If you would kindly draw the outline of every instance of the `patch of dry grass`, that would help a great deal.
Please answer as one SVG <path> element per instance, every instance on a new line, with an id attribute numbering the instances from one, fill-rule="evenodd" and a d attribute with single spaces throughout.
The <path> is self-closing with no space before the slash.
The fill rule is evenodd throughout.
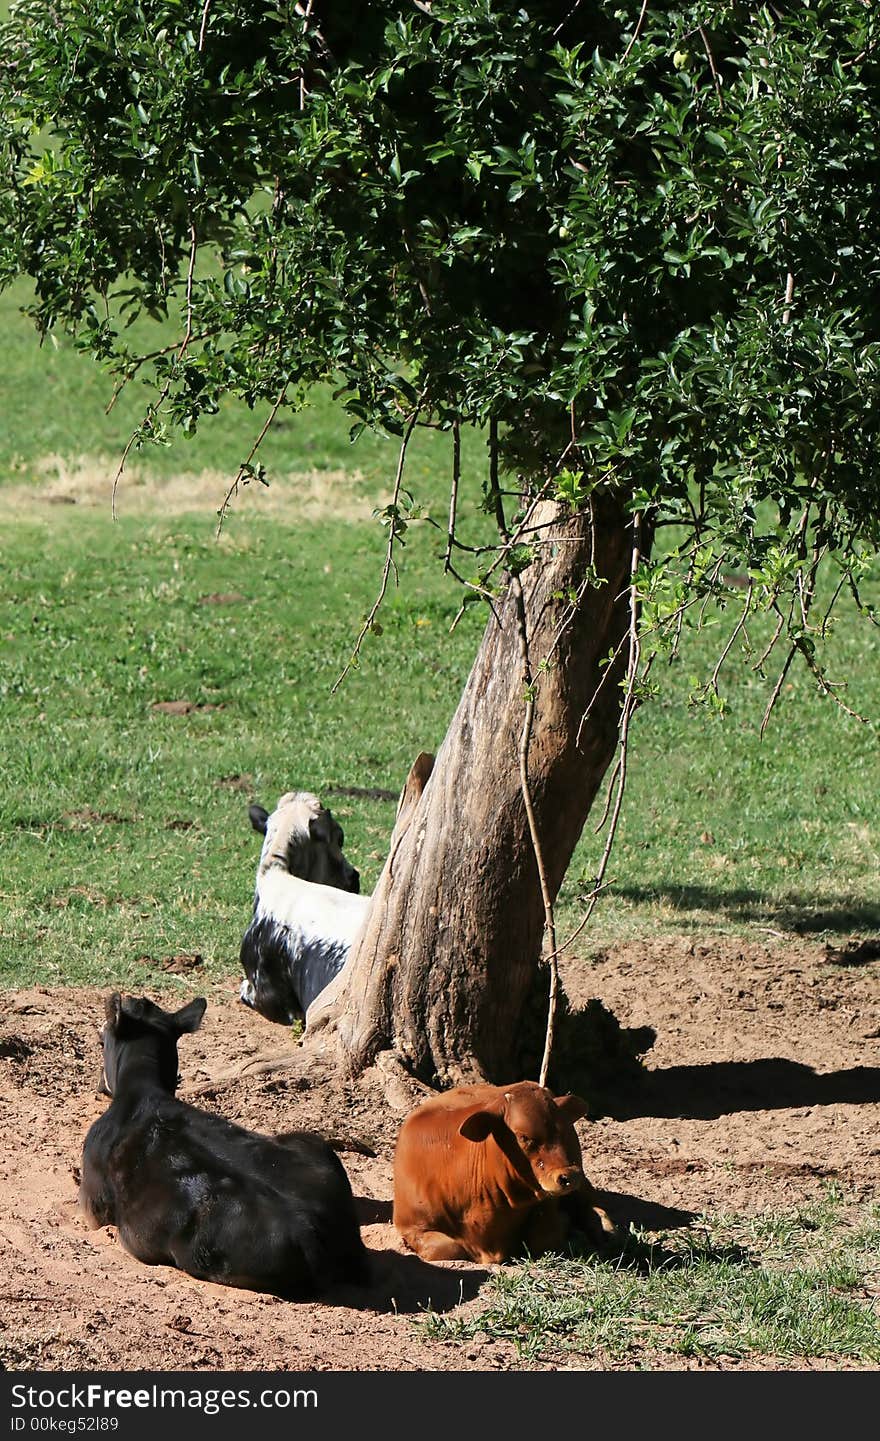
<path id="1" fill-rule="evenodd" d="M 294 521 L 331 518 L 354 522 L 369 521 L 380 498 L 368 494 L 368 483 L 360 470 L 313 469 L 279 474 L 268 487 L 254 482 L 242 485 L 230 504 L 230 512 L 269 515 Z M 0 515 L 22 519 L 50 519 L 54 507 L 74 506 L 111 513 L 112 484 L 119 460 L 98 456 L 66 457 L 52 453 L 27 465 L 28 478 L 0 487 Z M 202 516 L 219 510 L 234 477 L 213 468 L 163 477 L 136 465 L 126 470 L 117 490 L 117 510 L 120 515 L 143 514 L 176 515 L 196 512 Z"/>

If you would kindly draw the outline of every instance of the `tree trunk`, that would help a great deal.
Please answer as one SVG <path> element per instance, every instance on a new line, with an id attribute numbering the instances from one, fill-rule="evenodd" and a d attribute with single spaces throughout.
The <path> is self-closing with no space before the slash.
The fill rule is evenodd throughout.
<path id="1" fill-rule="evenodd" d="M 517 1034 L 537 974 L 544 923 L 542 895 L 521 787 L 519 756 L 525 700 L 515 597 L 510 583 L 505 599 L 489 622 L 462 697 L 428 780 L 424 757 L 417 763 L 403 796 L 389 854 L 362 932 L 342 973 L 309 1012 L 307 1034 L 330 1027 L 349 1071 L 360 1071 L 389 1049 L 407 1071 L 429 1084 L 451 1085 L 481 1076 L 501 1083 L 514 1078 Z M 529 651 L 537 687 L 527 769 L 550 892 L 555 899 L 599 786 L 615 751 L 627 647 L 624 643 L 610 675 L 602 664 L 623 639 L 628 627 L 632 528 L 627 516 L 609 497 L 595 498 L 592 520 L 544 503 L 536 519 L 543 544 L 522 577 Z M 591 564 L 603 583 L 583 585 Z M 582 718 L 602 681 L 588 718 Z"/>

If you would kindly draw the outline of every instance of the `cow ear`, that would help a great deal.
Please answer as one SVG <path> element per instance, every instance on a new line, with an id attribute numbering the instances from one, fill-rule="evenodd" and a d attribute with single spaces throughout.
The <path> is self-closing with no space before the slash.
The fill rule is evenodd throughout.
<path id="1" fill-rule="evenodd" d="M 316 814 L 310 817 L 308 824 L 310 838 L 315 841 L 319 841 L 329 844 L 332 838 L 331 833 L 331 822 L 329 813 L 323 809 Z"/>
<path id="2" fill-rule="evenodd" d="M 122 1012 L 122 998 L 119 992 L 114 992 L 105 999 L 105 1019 L 106 1023 L 111 1030 L 115 1032 L 119 1029 Z"/>
<path id="3" fill-rule="evenodd" d="M 481 1110 L 473 1113 L 465 1118 L 459 1129 L 460 1135 L 469 1140 L 476 1142 L 485 1141 L 494 1128 L 498 1118 L 490 1112 Z"/>
<path id="4" fill-rule="evenodd" d="M 259 833 L 265 835 L 267 827 L 267 823 L 269 814 L 264 807 L 257 804 L 253 804 L 248 807 L 248 812 L 253 829 Z"/>
<path id="5" fill-rule="evenodd" d="M 199 1027 L 206 1010 L 207 1002 L 205 998 L 196 998 L 174 1014 L 172 1018 L 176 1030 L 181 1034 L 195 1032 Z"/>
<path id="6" fill-rule="evenodd" d="M 565 1117 L 573 1122 L 588 1115 L 589 1111 L 588 1103 L 579 1096 L 571 1094 L 555 1098 L 555 1103 Z"/>

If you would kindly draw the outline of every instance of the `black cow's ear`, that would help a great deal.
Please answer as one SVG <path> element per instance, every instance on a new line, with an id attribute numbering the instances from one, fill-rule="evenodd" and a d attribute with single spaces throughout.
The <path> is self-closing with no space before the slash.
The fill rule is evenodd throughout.
<path id="1" fill-rule="evenodd" d="M 207 1007 L 207 1002 L 205 998 L 196 998 L 174 1014 L 172 1018 L 176 1030 L 181 1034 L 194 1032 L 199 1028 Z"/>
<path id="2" fill-rule="evenodd" d="M 122 1012 L 122 998 L 119 992 L 114 992 L 105 999 L 105 1020 L 108 1027 L 115 1033 L 119 1028 Z"/>
<path id="3" fill-rule="evenodd" d="M 499 1117 L 486 1110 L 480 1110 L 473 1113 L 465 1118 L 459 1129 L 460 1135 L 469 1140 L 476 1142 L 484 1142 L 492 1132 L 498 1121 Z"/>
<path id="4" fill-rule="evenodd" d="M 322 808 L 317 814 L 310 817 L 308 824 L 310 838 L 315 841 L 320 841 L 328 844 L 332 841 L 331 820 L 330 814 Z"/>
<path id="5" fill-rule="evenodd" d="M 261 834 L 265 835 L 269 813 L 261 806 L 257 804 L 251 804 L 248 808 L 249 817 L 254 830 Z"/>
<path id="6" fill-rule="evenodd" d="M 568 1119 L 573 1122 L 588 1115 L 589 1111 L 589 1105 L 584 1099 L 572 1094 L 555 1098 L 555 1104 Z"/>

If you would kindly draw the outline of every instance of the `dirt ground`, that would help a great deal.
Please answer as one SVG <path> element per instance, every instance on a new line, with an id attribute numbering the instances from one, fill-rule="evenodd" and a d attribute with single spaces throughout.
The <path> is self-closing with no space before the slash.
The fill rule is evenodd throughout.
<path id="1" fill-rule="evenodd" d="M 524 1365 L 506 1343 L 485 1338 L 458 1344 L 425 1340 L 413 1322 L 423 1307 L 468 1314 L 478 1310 L 487 1269 L 464 1263 L 427 1265 L 405 1251 L 391 1224 L 392 1154 L 400 1114 L 376 1103 L 375 1091 L 316 1074 L 223 1078 L 251 1058 L 290 1051 L 291 1037 L 236 1003 L 238 977 L 200 988 L 197 973 L 175 979 L 176 1004 L 202 992 L 210 1002 L 203 1029 L 180 1043 L 183 1095 L 255 1129 L 272 1132 L 304 1128 L 368 1143 L 376 1157 L 344 1152 L 368 1248 L 374 1253 L 374 1282 L 365 1292 L 339 1291 L 319 1302 L 298 1304 L 196 1281 L 171 1269 L 145 1267 L 124 1254 L 112 1228 L 89 1232 L 78 1214 L 76 1176 L 84 1133 L 107 1103 L 96 1095 L 103 992 L 42 987 L 4 994 L 0 1025 L 0 1198 L 0 1365 L 10 1370 L 520 1370 Z M 829 949 L 818 942 L 771 940 L 765 945 L 665 940 L 621 946 L 588 965 L 571 959 L 563 970 L 567 991 L 577 1004 L 598 996 L 625 1026 L 653 1025 L 657 1033 L 644 1090 L 579 1126 L 587 1171 L 615 1219 L 651 1230 L 690 1224 L 700 1211 L 749 1213 L 790 1209 L 820 1197 L 833 1178 L 853 1201 L 880 1195 L 880 945 Z M 597 1355 L 566 1361 L 568 1369 L 590 1369 L 609 1364 Z M 719 1364 L 657 1356 L 660 1368 Z M 772 1359 L 752 1358 L 745 1369 L 775 1367 Z"/>

